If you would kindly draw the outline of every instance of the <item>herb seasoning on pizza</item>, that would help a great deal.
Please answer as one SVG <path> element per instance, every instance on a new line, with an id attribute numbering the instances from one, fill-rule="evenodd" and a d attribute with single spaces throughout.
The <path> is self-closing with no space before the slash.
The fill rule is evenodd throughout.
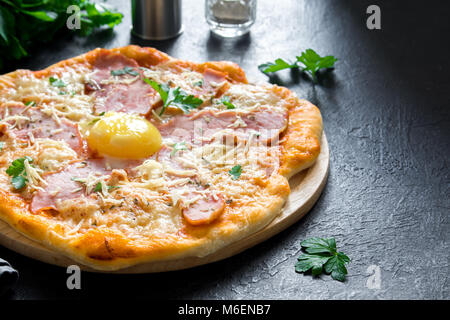
<path id="1" fill-rule="evenodd" d="M 294 174 L 312 165 L 319 155 L 322 124 L 320 112 L 314 105 L 298 98 L 288 89 L 274 85 L 249 85 L 243 71 L 236 64 L 229 62 L 196 63 L 178 60 L 152 48 L 128 46 L 110 50 L 98 49 L 38 71 L 18 70 L 0 77 L 0 218 L 20 232 L 51 249 L 62 253 L 80 263 L 99 270 L 116 270 L 146 262 L 206 256 L 263 228 L 278 215 L 290 192 L 288 180 Z"/>

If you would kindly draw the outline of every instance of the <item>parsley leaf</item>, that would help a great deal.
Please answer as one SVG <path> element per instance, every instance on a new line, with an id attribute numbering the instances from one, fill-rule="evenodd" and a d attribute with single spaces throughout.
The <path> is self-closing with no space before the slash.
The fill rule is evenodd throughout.
<path id="1" fill-rule="evenodd" d="M 11 182 L 14 188 L 17 190 L 21 189 L 25 186 L 27 181 L 25 167 L 25 160 L 28 160 L 29 164 L 33 162 L 33 159 L 27 156 L 24 156 L 26 157 L 16 159 L 12 162 L 10 166 L 6 169 L 6 173 L 10 176 L 12 176 Z"/>
<path id="2" fill-rule="evenodd" d="M 102 190 L 102 186 L 101 182 L 98 182 L 93 190 L 93 192 L 100 192 Z"/>
<path id="3" fill-rule="evenodd" d="M 333 56 L 328 56 L 322 57 L 315 52 L 315 51 L 311 49 L 307 49 L 307 50 L 301 53 L 301 55 L 296 57 L 298 62 L 303 64 L 302 70 L 307 73 L 311 75 L 314 81 L 317 81 L 316 72 L 322 69 L 333 68 L 337 59 Z"/>
<path id="4" fill-rule="evenodd" d="M 6 169 L 6 173 L 11 176 L 16 176 L 22 173 L 25 169 L 24 161 L 26 160 L 30 163 L 34 162 L 33 161 L 33 159 L 27 156 L 24 156 L 26 157 L 16 159 L 12 162 L 10 166 Z"/>
<path id="5" fill-rule="evenodd" d="M 228 96 L 224 96 L 219 100 L 219 104 L 220 103 L 226 106 L 228 110 L 229 109 L 234 109 L 236 108 L 235 105 L 230 102 L 230 97 Z"/>
<path id="6" fill-rule="evenodd" d="M 327 263 L 330 258 L 328 255 L 310 254 L 303 254 L 298 258 L 298 262 L 295 266 L 296 271 L 299 272 L 305 272 L 311 269 L 313 275 L 319 275 L 322 273 L 323 269 L 323 265 Z"/>
<path id="7" fill-rule="evenodd" d="M 110 71 L 111 75 L 115 76 L 119 76 L 127 74 L 134 76 L 138 76 L 139 74 L 134 68 L 127 66 L 126 65 L 123 69 L 119 69 L 113 70 Z"/>
<path id="8" fill-rule="evenodd" d="M 241 165 L 235 165 L 230 171 L 229 169 L 229 174 L 231 175 L 233 180 L 238 180 L 242 173 L 242 170 Z"/>
<path id="9" fill-rule="evenodd" d="M 98 117 L 93 119 L 93 120 L 88 123 L 88 125 L 93 125 L 101 119 L 101 117 L 105 115 L 105 111 L 103 112 L 101 112 L 98 116 Z"/>
<path id="10" fill-rule="evenodd" d="M 188 95 L 182 91 L 180 90 L 178 95 L 176 96 L 174 100 L 170 105 L 176 106 L 177 107 L 182 110 L 184 111 L 182 112 L 188 113 L 193 109 L 198 108 L 203 102 L 203 100 L 192 95 Z"/>
<path id="11" fill-rule="evenodd" d="M 62 80 L 57 78 L 51 77 L 49 79 L 50 84 L 55 87 L 62 88 L 60 87 L 65 87 L 66 85 Z"/>
<path id="12" fill-rule="evenodd" d="M 175 155 L 175 153 L 181 150 L 187 150 L 187 148 L 185 144 L 185 141 L 181 141 L 183 142 L 176 143 L 174 144 L 173 149 L 170 154 L 171 157 Z"/>
<path id="13" fill-rule="evenodd" d="M 25 187 L 27 181 L 28 181 L 25 177 L 21 176 L 14 176 L 13 178 L 12 176 L 11 182 L 14 188 L 17 190 L 21 189 Z"/>
<path id="14" fill-rule="evenodd" d="M 345 277 L 347 273 L 347 269 L 346 269 L 345 265 L 350 262 L 350 258 L 341 252 L 339 252 L 328 260 L 326 264 L 324 265 L 325 271 L 325 272 L 329 274 L 331 273 L 331 277 L 334 279 L 342 282 L 345 281 Z"/>
<path id="15" fill-rule="evenodd" d="M 165 84 L 161 84 L 161 85 L 154 81 L 147 78 L 142 79 L 150 85 L 157 91 L 161 98 L 163 102 L 163 106 L 160 112 L 159 116 L 161 116 L 169 105 L 176 107 L 182 110 L 183 112 L 188 113 L 193 109 L 198 108 L 204 101 L 192 95 L 188 95 L 179 88 L 181 87 L 173 88 Z"/>
<path id="16" fill-rule="evenodd" d="M 336 246 L 336 242 L 334 238 L 311 238 L 301 242 L 301 246 L 306 253 L 299 256 L 298 261 L 295 266 L 296 272 L 303 273 L 311 270 L 313 275 L 320 275 L 324 270 L 326 274 L 330 274 L 333 279 L 343 282 L 347 273 L 346 265 L 351 261 L 348 256 L 341 252 L 337 252 Z"/>
<path id="17" fill-rule="evenodd" d="M 295 64 L 297 63 L 291 64 L 280 58 L 276 59 L 274 63 L 270 62 L 265 63 L 258 66 L 258 69 L 262 72 L 266 74 L 279 71 L 285 69 L 291 68 L 295 68 L 299 67 Z"/>
<path id="18" fill-rule="evenodd" d="M 311 254 L 320 253 L 331 253 L 336 252 L 336 243 L 334 238 L 328 238 L 330 239 L 322 238 L 309 238 L 309 239 L 302 241 L 301 246 L 304 247 L 306 252 Z"/>
<path id="19" fill-rule="evenodd" d="M 319 70 L 324 69 L 334 68 L 335 62 L 339 60 L 332 56 L 328 56 L 322 57 L 318 54 L 312 49 L 308 49 L 301 53 L 301 55 L 296 57 L 296 63 L 291 64 L 282 59 L 276 59 L 274 63 L 270 62 L 263 64 L 259 65 L 258 68 L 263 73 L 267 74 L 290 68 L 300 68 L 300 70 L 306 73 L 310 74 L 314 82 L 317 82 L 317 76 L 316 74 Z"/>

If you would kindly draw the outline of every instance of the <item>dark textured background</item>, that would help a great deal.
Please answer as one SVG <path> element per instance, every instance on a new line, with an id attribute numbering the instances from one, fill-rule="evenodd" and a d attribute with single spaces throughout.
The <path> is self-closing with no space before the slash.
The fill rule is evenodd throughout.
<path id="1" fill-rule="evenodd" d="M 210 35 L 204 17 L 203 0 L 184 0 L 184 18 L 185 32 L 175 40 L 156 43 L 139 43 L 154 46 L 178 58 L 197 61 L 214 60 L 231 60 L 241 65 L 252 81 L 268 79 L 256 69 L 258 64 L 280 57 L 293 58 L 302 50 L 311 47 L 323 55 L 332 54 L 340 59 L 334 72 L 316 86 L 301 77 L 282 72 L 277 80 L 320 107 L 331 151 L 331 166 L 328 184 L 316 205 L 304 219 L 268 241 L 227 260 L 185 271 L 143 275 L 126 275 L 82 274 L 82 289 L 70 291 L 66 288 L 66 269 L 43 264 L 0 247 L 0 255 L 20 271 L 20 282 L 8 297 L 14 299 L 94 297 L 124 297 L 210 299 L 449 299 L 450 244 L 449 208 L 450 75 L 449 24 L 450 7 L 447 1 L 318 0 L 282 1 L 258 0 L 257 21 L 249 35 L 239 40 L 219 40 Z M 326 276 L 314 279 L 294 272 L 294 265 L 300 252 L 300 241 L 311 236 L 335 236 L 338 246 L 352 258 L 347 282 L 339 283 Z M 98 47 L 110 48 L 140 42 L 130 36 L 129 1 L 109 1 L 116 4 L 126 16 L 123 22 L 113 33 L 103 32 L 87 40 L 75 38 L 59 41 L 43 48 L 33 56 L 16 67 L 37 69 Z M 382 11 L 382 31 L 369 31 L 365 25 L 368 4 L 379 4 Z M 368 265 L 381 267 L 381 290 L 371 290 L 366 287 Z"/>

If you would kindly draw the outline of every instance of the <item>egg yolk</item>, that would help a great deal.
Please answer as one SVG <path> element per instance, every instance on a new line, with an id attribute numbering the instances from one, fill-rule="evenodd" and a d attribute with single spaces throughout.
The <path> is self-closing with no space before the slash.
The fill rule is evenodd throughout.
<path id="1" fill-rule="evenodd" d="M 132 159 L 139 159 L 147 157 L 153 154 L 159 150 L 161 146 L 161 136 L 158 130 L 148 121 L 140 116 L 116 112 L 108 112 L 90 128 L 87 138 L 87 141 L 90 148 L 96 151 L 100 154 L 114 157 Z"/>

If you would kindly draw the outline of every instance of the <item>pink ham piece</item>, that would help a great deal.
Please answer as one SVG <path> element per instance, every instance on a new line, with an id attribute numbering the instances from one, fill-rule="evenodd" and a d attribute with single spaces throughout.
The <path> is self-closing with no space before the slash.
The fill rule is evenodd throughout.
<path id="1" fill-rule="evenodd" d="M 42 210 L 56 209 L 55 205 L 57 200 L 68 200 L 78 198 L 84 196 L 85 189 L 83 187 L 81 190 L 75 191 L 82 186 L 79 182 L 73 181 L 73 178 L 85 178 L 91 173 L 98 172 L 102 175 L 105 175 L 111 171 L 105 169 L 104 163 L 104 159 L 90 159 L 85 161 L 73 163 L 69 165 L 61 171 L 49 174 L 43 177 L 47 183 L 47 185 L 44 189 L 44 191 L 40 190 L 36 192 L 32 199 L 31 206 L 31 211 L 35 213 Z"/>
<path id="2" fill-rule="evenodd" d="M 35 138 L 49 138 L 55 140 L 60 140 L 64 141 L 75 151 L 80 155 L 83 151 L 83 142 L 78 127 L 78 125 L 64 118 L 60 118 L 57 120 L 41 112 L 41 111 L 38 107 L 26 108 L 26 106 L 20 103 L 16 105 L 11 105 L 7 106 L 9 116 L 16 115 L 22 115 L 30 118 L 30 121 L 28 121 L 23 124 L 18 124 L 12 128 L 7 128 L 19 139 L 26 140 L 30 140 L 31 136 Z M 2 110 L 2 118 L 4 118 L 6 110 Z M 13 125 L 15 121 L 11 120 L 9 123 Z"/>
<path id="3" fill-rule="evenodd" d="M 226 74 L 216 70 L 208 68 L 206 68 L 203 73 L 203 84 L 200 86 L 196 86 L 194 90 L 196 95 L 206 95 L 213 96 L 216 98 L 220 97 L 221 95 L 229 89 L 229 84 L 226 80 Z"/>
<path id="4" fill-rule="evenodd" d="M 171 120 L 166 123 L 156 125 L 163 137 L 169 137 L 178 142 L 183 141 L 188 141 L 192 143 L 205 142 L 210 142 L 214 134 L 223 129 L 230 129 L 230 134 L 242 140 L 246 141 L 249 137 L 250 133 L 256 133 L 253 140 L 263 143 L 273 142 L 271 141 L 278 139 L 280 133 L 286 128 L 287 122 L 287 112 L 281 112 L 268 109 L 264 109 L 259 111 L 240 115 L 241 124 L 237 112 L 233 110 L 216 113 L 210 110 L 204 110 L 186 115 L 176 115 Z"/>
<path id="5" fill-rule="evenodd" d="M 96 113 L 111 111 L 134 113 L 142 115 L 148 114 L 152 106 L 160 102 L 159 96 L 153 88 L 142 80 L 143 73 L 136 61 L 117 53 L 101 53 L 94 64 L 94 69 L 86 88 L 88 92 L 92 91 L 97 101 L 94 106 Z M 125 67 L 129 67 L 139 74 L 139 78 L 131 83 L 101 83 L 112 79 L 111 71 L 123 69 Z M 118 80 L 130 80 L 137 76 L 127 74 L 115 76 Z"/>
<path id="6" fill-rule="evenodd" d="M 101 175 L 110 175 L 114 169 L 130 169 L 141 163 L 143 161 L 120 159 L 112 159 L 101 158 L 97 159 L 89 159 L 73 163 L 69 165 L 61 171 L 47 174 L 44 178 L 48 185 L 44 187 L 44 191 L 40 190 L 34 195 L 31 205 L 31 211 L 36 212 L 48 209 L 55 209 L 56 200 L 69 200 L 85 196 L 85 189 L 74 191 L 82 187 L 82 184 L 76 181 L 73 181 L 73 178 L 86 178 L 90 173 L 92 174 L 97 173 Z"/>
<path id="7" fill-rule="evenodd" d="M 180 170 L 184 170 L 187 168 L 184 168 L 181 162 L 177 161 L 178 158 L 181 152 L 186 152 L 182 150 L 181 150 L 172 155 L 173 150 L 167 147 L 163 146 L 156 155 L 156 157 L 157 161 L 173 169 Z"/>
<path id="8" fill-rule="evenodd" d="M 183 216 L 188 223 L 195 226 L 200 225 L 208 224 L 212 222 L 218 218 L 224 210 L 225 204 L 222 198 L 218 197 L 216 199 L 211 195 L 199 200 L 187 207 L 182 209 Z"/>

